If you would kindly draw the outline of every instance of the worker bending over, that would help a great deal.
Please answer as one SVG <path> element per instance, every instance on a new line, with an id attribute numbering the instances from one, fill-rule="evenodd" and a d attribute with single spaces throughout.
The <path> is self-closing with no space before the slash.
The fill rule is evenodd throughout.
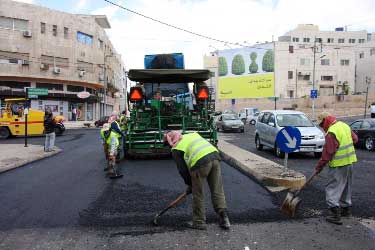
<path id="1" fill-rule="evenodd" d="M 175 130 L 164 134 L 164 142 L 169 144 L 172 149 L 172 153 L 173 157 L 176 162 L 179 172 L 188 186 L 191 187 L 193 199 L 192 207 L 193 209 L 193 220 L 191 223 L 187 223 L 187 226 L 194 229 L 206 230 L 206 221 L 204 201 L 204 195 L 203 191 L 204 181 L 207 180 L 211 193 L 211 200 L 216 213 L 219 215 L 219 225 L 224 229 L 230 229 L 230 224 L 227 212 L 227 208 L 222 181 L 220 163 L 220 156 L 217 149 L 197 133 L 185 134 L 183 135 Z"/>
<path id="2" fill-rule="evenodd" d="M 100 138 L 101 136 L 102 143 L 104 150 L 105 156 L 107 161 L 107 165 L 104 170 L 107 171 L 108 169 L 108 176 L 110 177 L 115 175 L 114 169 L 116 160 L 116 157 L 119 145 L 119 141 L 117 136 L 115 132 L 114 132 L 110 129 L 110 125 L 106 122 L 100 132 Z"/>

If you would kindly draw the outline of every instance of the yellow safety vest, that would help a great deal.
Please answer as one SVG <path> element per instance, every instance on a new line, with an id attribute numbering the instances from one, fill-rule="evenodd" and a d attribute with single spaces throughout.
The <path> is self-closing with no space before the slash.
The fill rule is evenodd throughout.
<path id="1" fill-rule="evenodd" d="M 346 124 L 343 122 L 339 121 L 334 124 L 330 126 L 327 132 L 328 133 L 333 133 L 335 136 L 339 144 L 339 147 L 336 152 L 333 158 L 329 163 L 330 168 L 331 167 L 340 167 L 344 166 L 349 165 L 357 161 L 357 157 L 356 156 L 352 138 L 351 131 L 350 127 Z"/>
<path id="2" fill-rule="evenodd" d="M 209 154 L 214 152 L 218 152 L 218 150 L 206 140 L 203 138 L 197 133 L 193 133 L 189 134 L 184 134 L 182 140 L 171 150 L 179 150 L 184 152 L 184 159 L 189 169 L 191 169 L 194 167 L 198 160 Z"/>
<path id="3" fill-rule="evenodd" d="M 116 135 L 119 140 L 122 136 L 121 134 L 117 132 L 112 130 L 113 134 L 114 132 L 115 134 Z M 118 121 L 116 120 L 114 121 L 110 124 L 115 123 L 116 123 L 118 128 L 121 130 L 121 127 Z"/>
<path id="4" fill-rule="evenodd" d="M 121 115 L 120 118 L 120 122 L 121 128 L 120 126 L 121 130 L 125 131 L 127 128 L 127 124 L 125 123 L 124 125 L 124 123 L 126 120 L 127 119 L 125 115 Z"/>

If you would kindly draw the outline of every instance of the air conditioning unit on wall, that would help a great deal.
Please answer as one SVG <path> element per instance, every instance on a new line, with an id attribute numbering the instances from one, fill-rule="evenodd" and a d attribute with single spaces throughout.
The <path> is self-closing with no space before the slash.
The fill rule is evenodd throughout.
<path id="1" fill-rule="evenodd" d="M 104 75 L 103 74 L 99 74 L 99 81 L 104 81 Z"/>
<path id="2" fill-rule="evenodd" d="M 58 67 L 54 67 L 53 72 L 55 74 L 60 74 L 61 73 L 61 69 Z"/>
<path id="3" fill-rule="evenodd" d="M 32 37 L 32 32 L 30 31 L 24 31 L 23 34 L 24 37 Z"/>
<path id="4" fill-rule="evenodd" d="M 80 70 L 82 71 L 79 71 L 79 77 L 83 77 L 85 75 L 85 71 L 84 70 Z"/>

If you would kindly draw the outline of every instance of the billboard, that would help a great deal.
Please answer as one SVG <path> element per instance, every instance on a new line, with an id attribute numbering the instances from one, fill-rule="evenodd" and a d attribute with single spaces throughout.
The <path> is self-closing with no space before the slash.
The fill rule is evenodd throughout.
<path id="1" fill-rule="evenodd" d="M 274 96 L 274 54 L 273 43 L 269 43 L 248 47 L 219 51 L 219 64 L 218 95 L 219 99 L 253 98 L 268 97 Z"/>

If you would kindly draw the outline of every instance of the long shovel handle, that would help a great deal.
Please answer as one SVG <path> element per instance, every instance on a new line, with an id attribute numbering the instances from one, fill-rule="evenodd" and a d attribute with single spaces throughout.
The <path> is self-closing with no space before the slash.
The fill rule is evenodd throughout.
<path id="1" fill-rule="evenodd" d="M 159 213 L 158 213 L 156 217 L 159 217 L 171 208 L 174 207 L 182 200 L 186 197 L 188 193 L 186 192 L 184 192 L 173 201 L 164 209 Z"/>
<path id="2" fill-rule="evenodd" d="M 318 173 L 319 172 L 315 171 L 314 172 L 308 179 L 305 183 L 295 194 L 296 197 L 301 191 L 302 190 L 308 185 L 310 184 L 310 183 L 313 179 Z"/>

